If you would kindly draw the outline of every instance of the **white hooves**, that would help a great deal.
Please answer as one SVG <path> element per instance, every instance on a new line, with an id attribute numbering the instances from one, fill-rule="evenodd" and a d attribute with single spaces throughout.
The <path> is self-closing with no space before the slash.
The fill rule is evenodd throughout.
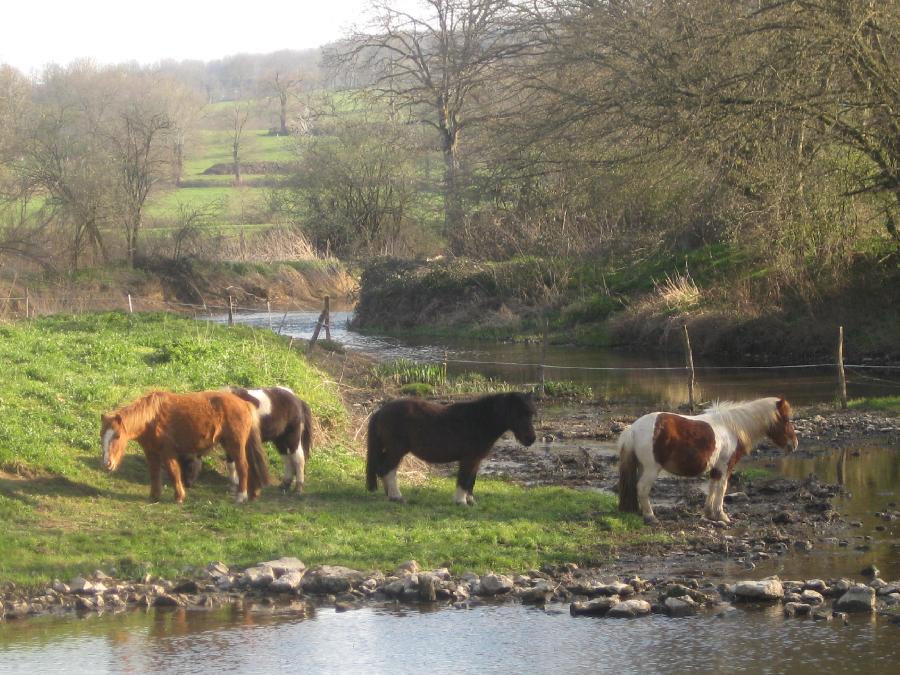
<path id="1" fill-rule="evenodd" d="M 236 504 L 245 504 L 248 500 L 248 492 L 241 492 L 237 494 L 235 500 Z"/>

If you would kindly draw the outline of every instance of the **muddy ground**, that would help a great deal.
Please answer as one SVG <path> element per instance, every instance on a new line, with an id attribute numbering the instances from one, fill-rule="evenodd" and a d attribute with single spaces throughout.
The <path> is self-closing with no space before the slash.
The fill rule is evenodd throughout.
<path id="1" fill-rule="evenodd" d="M 701 517 L 708 478 L 683 478 L 661 473 L 650 494 L 659 523 L 653 527 L 666 536 L 666 543 L 623 545 L 610 552 L 609 573 L 650 575 L 694 575 L 700 571 L 707 578 L 729 578 L 743 570 L 749 571 L 765 560 L 795 550 L 808 550 L 827 541 L 847 547 L 860 533 L 833 507 L 832 500 L 842 489 L 840 485 L 823 483 L 813 476 L 799 481 L 748 468 L 771 468 L 784 451 L 764 442 L 742 461 L 728 487 L 725 509 L 732 521 L 730 525 L 709 521 Z M 617 492 L 618 458 L 615 446 L 619 433 L 639 416 L 652 410 L 632 404 L 612 405 L 607 403 L 546 400 L 540 404 L 536 426 L 538 442 L 526 449 L 506 433 L 481 467 L 480 475 L 499 477 L 527 486 L 550 485 Z M 900 449 L 900 417 L 889 414 L 836 410 L 828 405 L 796 409 L 794 425 L 801 443 L 794 456 L 808 457 L 841 448 L 853 453 L 866 446 Z M 314 358 L 339 381 L 354 422 L 356 444 L 363 452 L 365 425 L 369 414 L 385 401 L 398 395 L 395 391 L 374 389 L 365 377 L 372 361 L 358 355 L 321 352 Z M 410 456 L 401 467 L 401 481 L 414 481 L 430 471 L 445 475 L 455 475 L 456 465 L 430 467 Z M 900 518 L 900 506 L 885 505 L 884 518 Z"/>

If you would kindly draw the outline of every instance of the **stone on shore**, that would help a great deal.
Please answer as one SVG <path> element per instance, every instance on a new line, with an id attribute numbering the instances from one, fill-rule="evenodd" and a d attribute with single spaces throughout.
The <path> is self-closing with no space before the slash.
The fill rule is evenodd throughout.
<path id="1" fill-rule="evenodd" d="M 275 580 L 275 574 L 272 568 L 267 565 L 250 567 L 246 569 L 241 577 L 240 584 L 244 586 L 248 586 L 256 588 L 262 588 L 267 587 Z"/>
<path id="2" fill-rule="evenodd" d="M 365 579 L 365 575 L 360 571 L 340 566 L 323 565 L 311 569 L 306 572 L 301 585 L 304 592 L 312 594 L 321 595 L 342 593 L 350 589 L 353 585 L 361 583 Z"/>
<path id="3" fill-rule="evenodd" d="M 290 572 L 301 571 L 305 570 L 306 566 L 302 561 L 295 557 L 283 557 L 276 560 L 258 563 L 258 567 L 267 567 L 271 568 L 277 578 Z"/>
<path id="4" fill-rule="evenodd" d="M 773 601 L 781 599 L 784 595 L 784 590 L 781 582 L 776 576 L 757 581 L 743 581 L 739 582 L 735 585 L 734 592 L 736 599 L 747 601 Z"/>
<path id="5" fill-rule="evenodd" d="M 688 595 L 676 597 L 667 597 L 663 603 L 663 607 L 666 614 L 671 617 L 682 617 L 694 615 L 697 611 L 697 603 Z"/>
<path id="6" fill-rule="evenodd" d="M 869 612 L 874 611 L 875 605 L 875 589 L 862 584 L 855 584 L 834 602 L 834 609 L 844 611 Z"/>
<path id="7" fill-rule="evenodd" d="M 650 603 L 644 600 L 636 599 L 629 599 L 620 602 L 611 607 L 606 616 L 612 618 L 634 618 L 647 615 L 651 613 L 651 607 Z"/>
<path id="8" fill-rule="evenodd" d="M 570 614 L 573 616 L 605 616 L 612 607 L 620 603 L 618 596 L 612 596 L 610 597 L 603 597 L 587 602 L 575 602 L 570 605 Z"/>
<path id="9" fill-rule="evenodd" d="M 480 587 L 481 595 L 493 596 L 506 593 L 512 590 L 514 586 L 512 579 L 505 575 L 487 574 L 480 578 Z"/>
<path id="10" fill-rule="evenodd" d="M 300 569 L 298 570 L 292 570 L 282 574 L 271 583 L 269 587 L 272 591 L 281 593 L 288 592 L 294 592 L 301 586 L 306 569 Z"/>

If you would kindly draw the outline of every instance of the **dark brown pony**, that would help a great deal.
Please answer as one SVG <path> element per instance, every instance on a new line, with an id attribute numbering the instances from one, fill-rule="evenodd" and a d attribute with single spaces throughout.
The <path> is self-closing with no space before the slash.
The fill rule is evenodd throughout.
<path id="1" fill-rule="evenodd" d="M 248 389 L 232 386 L 227 390 L 253 405 L 259 419 L 262 442 L 272 441 L 281 456 L 284 466 L 284 475 L 280 487 L 287 492 L 292 487 L 298 494 L 302 493 L 305 480 L 305 463 L 309 456 L 312 445 L 312 430 L 313 420 L 310 407 L 289 388 L 280 386 L 260 389 Z M 185 485 L 190 487 L 199 475 L 203 462 L 198 456 L 182 456 L 180 460 Z M 234 463 L 227 459 L 229 471 L 233 484 L 237 487 Z"/>
<path id="2" fill-rule="evenodd" d="M 267 460 L 261 441 L 257 416 L 253 406 L 230 392 L 211 391 L 182 394 L 154 391 L 101 417 L 100 434 L 104 468 L 112 472 L 119 466 L 129 440 L 136 440 L 144 450 L 150 472 L 150 499 L 157 502 L 161 496 L 161 466 L 165 466 L 173 482 L 176 502 L 182 503 L 185 495 L 178 458 L 184 455 L 203 455 L 218 443 L 222 446 L 228 458 L 236 464 L 239 488 L 236 500 L 240 503 L 256 497 L 269 480 Z"/>
<path id="3" fill-rule="evenodd" d="M 455 503 L 474 505 L 473 489 L 478 469 L 498 438 L 509 429 L 519 442 L 527 446 L 536 441 L 533 419 L 536 409 L 532 394 L 506 393 L 485 396 L 473 401 L 442 405 L 417 399 L 400 399 L 386 403 L 371 416 L 368 427 L 367 488 L 371 491 L 377 490 L 377 478 L 381 476 L 386 494 L 391 501 L 404 501 L 397 486 L 396 471 L 403 457 L 409 452 L 430 463 L 459 462 Z"/>

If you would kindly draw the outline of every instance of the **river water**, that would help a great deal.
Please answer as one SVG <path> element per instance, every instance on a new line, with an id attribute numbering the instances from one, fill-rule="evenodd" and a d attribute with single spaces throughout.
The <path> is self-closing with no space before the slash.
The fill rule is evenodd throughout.
<path id="1" fill-rule="evenodd" d="M 365 353 L 381 360 L 406 359 L 428 362 L 447 362 L 450 375 L 471 371 L 517 383 L 537 383 L 541 377 L 539 365 L 543 360 L 546 380 L 566 380 L 589 384 L 597 396 L 606 400 L 658 405 L 671 408 L 689 400 L 683 360 L 673 356 L 609 349 L 548 345 L 544 354 L 541 345 L 528 343 L 500 344 L 458 339 L 404 338 L 364 334 L 348 329 L 351 312 L 334 312 L 331 316 L 331 337 L 347 348 Z M 828 365 L 810 368 L 784 367 L 748 367 L 741 364 L 697 361 L 695 397 L 699 400 L 742 400 L 774 395 L 784 396 L 799 405 L 836 401 L 837 395 L 835 367 Z M 318 312 L 290 312 L 283 314 L 261 312 L 236 315 L 235 321 L 261 327 L 269 327 L 286 335 L 309 339 L 318 318 Z M 897 395 L 900 391 L 900 370 L 876 371 L 866 368 L 848 367 L 848 397 Z M 214 317 L 217 322 L 227 322 L 227 317 Z"/>
<path id="2" fill-rule="evenodd" d="M 754 673 L 895 672 L 900 652 L 900 628 L 882 620 L 853 616 L 848 625 L 782 618 L 780 606 L 735 610 L 676 620 L 657 615 L 635 621 L 570 617 L 565 606 L 553 605 L 544 610 L 511 604 L 431 611 L 375 606 L 344 613 L 325 608 L 302 614 L 289 608 L 236 607 L 212 611 L 150 610 L 72 620 L 48 617 L 0 626 L 0 672 L 183 673 L 228 672 L 404 673 L 567 672 L 654 673 Z"/>

